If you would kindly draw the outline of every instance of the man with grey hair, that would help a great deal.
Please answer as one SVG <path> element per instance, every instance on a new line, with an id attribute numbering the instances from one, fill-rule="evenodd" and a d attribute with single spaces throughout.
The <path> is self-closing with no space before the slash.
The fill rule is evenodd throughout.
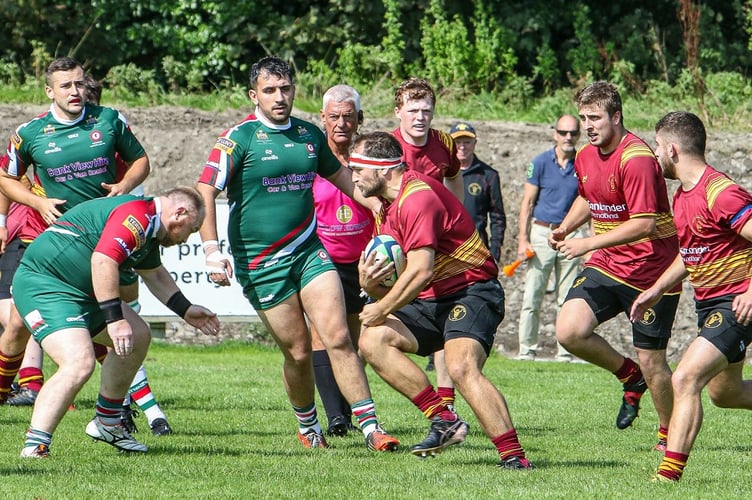
<path id="1" fill-rule="evenodd" d="M 314 181 L 313 190 L 318 236 L 330 256 L 339 275 L 343 287 L 348 328 L 353 344 L 357 345 L 360 329 L 359 314 L 365 302 L 360 292 L 357 266 L 360 255 L 373 233 L 373 215 L 370 210 L 356 202 L 327 180 L 317 175 Z M 332 87 L 325 92 L 320 114 L 329 147 L 344 168 L 348 168 L 349 150 L 363 119 L 359 93 L 351 86 L 339 84 Z M 327 434 L 331 436 L 344 436 L 349 431 L 357 429 L 352 425 L 350 406 L 342 394 L 337 384 L 328 354 L 315 326 L 311 325 L 314 373 L 316 385 L 328 418 Z"/>

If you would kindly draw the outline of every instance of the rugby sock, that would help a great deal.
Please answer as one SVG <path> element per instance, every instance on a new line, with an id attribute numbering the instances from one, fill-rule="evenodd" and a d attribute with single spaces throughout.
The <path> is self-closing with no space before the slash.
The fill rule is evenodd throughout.
<path id="1" fill-rule="evenodd" d="M 44 376 L 42 370 L 36 367 L 26 367 L 20 369 L 18 374 L 19 386 L 27 388 L 38 393 L 44 382 Z"/>
<path id="2" fill-rule="evenodd" d="M 48 448 L 51 444 L 52 434 L 32 427 L 29 428 L 25 436 L 24 448 L 33 448 L 39 445 L 44 445 Z"/>
<path id="3" fill-rule="evenodd" d="M 121 421 L 121 418 L 123 399 L 113 399 L 107 398 L 100 393 L 97 400 L 96 407 L 96 416 L 103 426 L 114 426 L 119 425 Z"/>
<path id="4" fill-rule="evenodd" d="M 130 399 L 138 405 L 146 417 L 150 425 L 155 419 L 160 418 L 167 419 L 159 406 L 150 388 L 144 366 L 141 366 L 137 372 L 132 382 L 129 392 Z"/>
<path id="5" fill-rule="evenodd" d="M 96 360 L 101 364 L 104 360 L 108 353 L 108 349 L 107 346 L 93 341 L 93 347 Z"/>
<path id="6" fill-rule="evenodd" d="M 625 357 L 622 365 L 618 370 L 613 373 L 624 386 L 631 385 L 638 383 L 642 377 L 641 371 L 638 365 L 631 359 Z"/>
<path id="7" fill-rule="evenodd" d="M 438 395 L 446 406 L 453 406 L 455 402 L 455 391 L 454 387 L 438 387 L 437 390 Z"/>
<path id="8" fill-rule="evenodd" d="M 292 406 L 298 422 L 300 434 L 304 434 L 312 430 L 318 433 L 322 433 L 321 427 L 317 418 L 317 412 L 315 402 L 305 407 L 300 407 Z"/>
<path id="9" fill-rule="evenodd" d="M 21 366 L 24 355 L 23 351 L 17 355 L 9 356 L 0 351 L 0 405 L 6 400 L 11 389 L 11 386 Z"/>
<path id="10" fill-rule="evenodd" d="M 496 448 L 502 461 L 503 461 L 511 457 L 517 457 L 521 459 L 525 459 L 525 453 L 519 442 L 515 428 L 493 438 L 492 441 Z"/>
<path id="11" fill-rule="evenodd" d="M 457 417 L 446 405 L 440 396 L 433 388 L 433 386 L 429 385 L 415 397 L 412 401 L 413 404 L 420 409 L 429 420 L 438 415 L 444 420 L 450 421 L 454 421 Z"/>
<path id="12" fill-rule="evenodd" d="M 667 442 L 668 428 L 663 426 L 664 425 L 659 425 L 659 429 L 657 433 L 657 437 L 660 441 Z"/>
<path id="13" fill-rule="evenodd" d="M 378 428 L 378 420 L 376 414 L 374 399 L 369 398 L 356 402 L 351 406 L 352 414 L 355 416 L 359 426 L 366 437 L 372 432 Z"/>
<path id="14" fill-rule="evenodd" d="M 678 481 L 682 475 L 688 459 L 688 454 L 673 452 L 667 450 L 657 470 L 657 475 L 673 481 Z"/>
<path id="15" fill-rule="evenodd" d="M 350 417 L 351 413 L 349 405 L 342 394 L 337 384 L 331 365 L 330 359 L 326 350 L 317 350 L 312 352 L 313 365 L 315 380 L 315 384 L 330 423 L 333 417 L 341 416 Z"/>

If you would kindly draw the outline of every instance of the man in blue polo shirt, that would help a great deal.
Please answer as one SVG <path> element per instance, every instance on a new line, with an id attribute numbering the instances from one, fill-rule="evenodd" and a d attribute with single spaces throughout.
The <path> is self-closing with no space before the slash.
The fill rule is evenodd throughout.
<path id="1" fill-rule="evenodd" d="M 536 254 L 528 262 L 519 327 L 519 359 L 535 360 L 538 347 L 538 335 L 541 303 L 552 271 L 554 275 L 557 311 L 561 306 L 578 272 L 582 259 L 568 259 L 548 246 L 548 234 L 559 226 L 578 194 L 578 184 L 574 169 L 576 146 L 580 133 L 578 119 L 570 115 L 563 115 L 557 121 L 553 135 L 555 146 L 535 157 L 529 165 L 519 217 L 518 258 L 524 259 L 527 251 L 532 250 Z M 556 359 L 560 361 L 572 361 L 572 356 L 559 345 Z M 573 232 L 569 237 L 575 236 L 578 232 Z"/>

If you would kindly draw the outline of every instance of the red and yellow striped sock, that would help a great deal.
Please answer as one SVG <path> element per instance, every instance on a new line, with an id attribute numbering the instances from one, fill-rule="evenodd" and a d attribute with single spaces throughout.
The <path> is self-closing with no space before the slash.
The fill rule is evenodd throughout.
<path id="1" fill-rule="evenodd" d="M 13 382 L 19 370 L 23 360 L 24 352 L 11 356 L 0 352 L 0 404 L 6 400 L 11 388 Z"/>
<path id="2" fill-rule="evenodd" d="M 688 459 L 689 454 L 685 454 L 676 452 L 669 451 L 667 450 L 657 470 L 657 475 L 672 481 L 679 481 L 682 475 Z"/>
<path id="3" fill-rule="evenodd" d="M 446 404 L 442 400 L 442 399 L 430 384 L 414 398 L 412 400 L 413 404 L 420 409 L 429 420 L 438 415 L 443 419 L 452 421 L 456 418 L 453 412 L 447 408 Z"/>
<path id="4" fill-rule="evenodd" d="M 525 458 L 525 454 L 524 450 L 519 442 L 517 434 L 515 429 L 512 429 L 492 439 L 492 441 L 496 448 L 502 461 L 514 456 L 524 459 Z"/>
<path id="5" fill-rule="evenodd" d="M 661 441 L 667 441 L 668 432 L 668 428 L 662 425 L 660 425 L 657 434 L 657 438 Z"/>
<path id="6" fill-rule="evenodd" d="M 622 365 L 618 370 L 613 373 L 623 385 L 632 385 L 638 383 L 642 377 L 641 371 L 638 365 L 631 359 L 625 357 Z"/>
<path id="7" fill-rule="evenodd" d="M 449 406 L 454 405 L 456 396 L 455 395 L 455 391 L 454 387 L 437 387 L 437 393 L 442 400 L 445 405 Z"/>
<path id="8" fill-rule="evenodd" d="M 37 392 L 40 390 L 44 382 L 44 376 L 42 370 L 36 367 L 26 367 L 19 370 L 18 377 L 19 386 L 26 387 L 30 390 Z"/>

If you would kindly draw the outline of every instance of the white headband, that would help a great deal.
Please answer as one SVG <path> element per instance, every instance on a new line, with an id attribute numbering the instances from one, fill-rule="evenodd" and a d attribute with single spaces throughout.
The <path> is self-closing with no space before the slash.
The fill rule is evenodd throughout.
<path id="1" fill-rule="evenodd" d="M 357 168 L 380 169 L 387 169 L 397 167 L 403 164 L 402 158 L 375 158 L 355 153 L 351 153 L 349 160 L 349 166 Z"/>

